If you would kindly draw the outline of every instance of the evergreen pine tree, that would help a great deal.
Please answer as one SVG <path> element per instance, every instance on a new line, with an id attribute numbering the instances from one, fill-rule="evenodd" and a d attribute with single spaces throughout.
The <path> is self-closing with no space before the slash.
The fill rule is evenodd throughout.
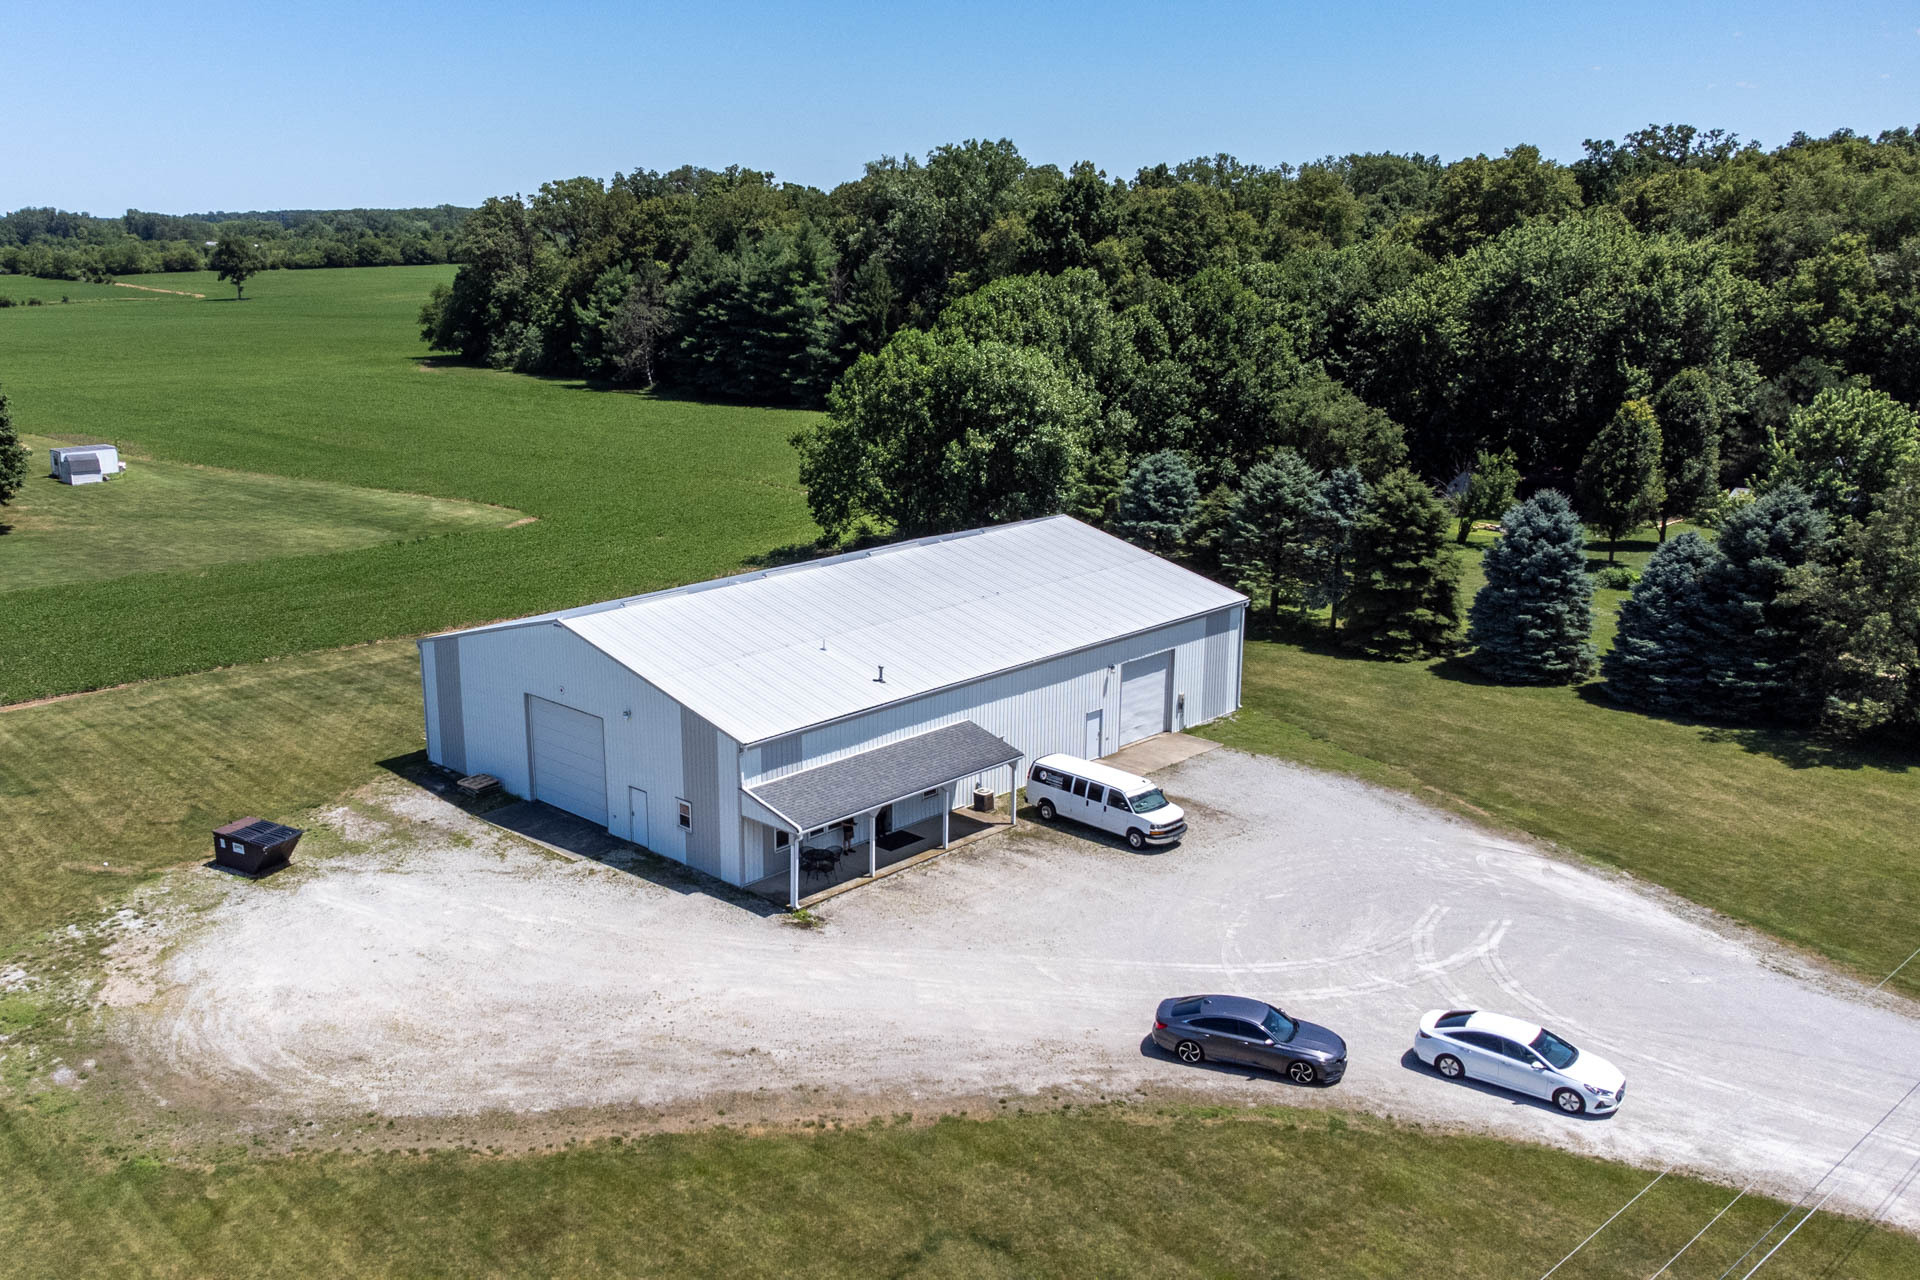
<path id="1" fill-rule="evenodd" d="M 1311 468 L 1294 450 L 1282 449 L 1248 471 L 1230 509 L 1222 543 L 1225 565 L 1250 596 L 1266 592 L 1270 613 L 1277 622 L 1282 600 L 1301 601 L 1310 569 L 1309 527 L 1319 500 L 1320 481 Z"/>
<path id="2" fill-rule="evenodd" d="M 1788 483 L 1770 491 L 1727 518 L 1716 546 L 1721 558 L 1707 580 L 1708 710 L 1713 714 L 1741 720 L 1803 718 L 1812 710 L 1816 696 L 1809 675 L 1809 648 L 1815 625 L 1805 606 L 1788 597 L 1790 574 L 1822 556 L 1829 542 L 1830 523 L 1805 490 Z"/>
<path id="3" fill-rule="evenodd" d="M 1592 643 L 1592 584 L 1586 568 L 1584 530 L 1565 495 L 1547 489 L 1506 511 L 1502 518 L 1503 534 L 1487 551 L 1483 560 L 1486 582 L 1471 604 L 1469 641 L 1475 648 L 1472 665 L 1496 680 L 1514 683 L 1565 684 L 1585 678 L 1594 668 L 1595 652 Z"/>
<path id="4" fill-rule="evenodd" d="M 29 451 L 20 442 L 12 422 L 8 397 L 0 391 L 0 506 L 9 503 L 25 482 L 29 463 Z"/>
<path id="5" fill-rule="evenodd" d="M 1173 449 L 1144 456 L 1132 466 L 1120 491 L 1114 531 L 1130 542 L 1162 555 L 1178 551 L 1193 521 L 1199 498 L 1194 469 L 1183 454 Z"/>
<path id="6" fill-rule="evenodd" d="M 1457 643 L 1460 621 L 1458 591 L 1461 569 L 1449 545 L 1449 511 L 1429 486 L 1410 470 L 1400 469 L 1387 474 L 1373 486 L 1356 531 L 1352 590 L 1348 598 L 1346 642 L 1371 656 L 1395 660 L 1411 660 L 1449 652 Z"/>
<path id="7" fill-rule="evenodd" d="M 1707 600 L 1707 579 L 1718 569 L 1720 553 L 1698 534 L 1688 530 L 1658 547 L 1618 614 L 1618 629 L 1613 646 L 1602 662 L 1606 693 L 1617 701 L 1647 710 L 1697 715 L 1709 708 Z"/>
<path id="8" fill-rule="evenodd" d="M 1322 482 L 1317 506 L 1309 523 L 1310 571 L 1307 600 L 1311 606 L 1329 608 L 1329 631 L 1337 634 L 1340 615 L 1351 587 L 1356 531 L 1370 492 L 1362 475 L 1352 467 L 1339 467 L 1330 472 Z"/>

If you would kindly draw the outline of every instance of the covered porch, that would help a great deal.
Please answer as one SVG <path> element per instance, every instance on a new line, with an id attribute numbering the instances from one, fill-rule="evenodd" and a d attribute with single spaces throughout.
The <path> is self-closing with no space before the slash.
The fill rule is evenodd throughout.
<path id="1" fill-rule="evenodd" d="M 743 789 L 744 806 L 781 832 L 787 855 L 786 876 L 775 874 L 749 884 L 749 890 L 795 909 L 902 869 L 955 846 L 985 837 L 998 827 L 1016 825 L 1022 752 L 970 721 L 962 722 Z M 956 807 L 956 786 L 1008 769 L 1008 801 L 1003 819 L 997 802 L 992 815 Z M 924 812 L 928 801 L 937 801 L 937 812 L 895 825 L 887 821 L 899 808 Z"/>

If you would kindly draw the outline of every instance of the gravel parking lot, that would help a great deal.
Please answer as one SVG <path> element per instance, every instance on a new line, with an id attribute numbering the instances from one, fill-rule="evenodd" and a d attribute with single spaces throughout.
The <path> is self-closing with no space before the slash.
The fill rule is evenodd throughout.
<path id="1" fill-rule="evenodd" d="M 1797 1196 L 1903 1093 L 1920 1067 L 1920 1024 L 1908 1010 L 1658 894 L 1542 854 L 1384 790 L 1221 749 L 1162 770 L 1157 778 L 1189 811 L 1193 832 L 1181 847 L 1139 855 L 1082 830 L 1022 828 L 826 904 L 823 927 L 807 931 L 681 882 L 558 857 L 500 833 L 395 780 L 329 819 L 359 849 L 258 884 L 228 882 L 156 960 L 149 943 L 115 975 L 116 1021 L 152 1080 L 208 1081 L 264 1109 L 419 1116 L 698 1104 L 701 1098 L 810 1089 L 905 1109 L 949 1098 L 1194 1089 L 1227 1100 L 1358 1106 L 1440 1126 L 1483 1129 L 1660 1167 L 1671 1163 Z M 1631 1081 L 1623 1111 L 1613 1119 L 1571 1119 L 1544 1105 L 1437 1078 L 1407 1052 L 1418 1013 L 1435 1005 L 1484 1006 L 1535 1019 L 1620 1063 Z M 1313 1091 L 1238 1070 L 1182 1067 L 1143 1039 L 1160 996 L 1219 990 L 1260 996 L 1345 1034 L 1353 1063 L 1342 1085 Z M 1872 1211 L 1920 1151 L 1920 1101 L 1850 1160 L 1834 1204 Z M 1908 1196 L 1889 1216 L 1920 1226 L 1920 1196 Z"/>

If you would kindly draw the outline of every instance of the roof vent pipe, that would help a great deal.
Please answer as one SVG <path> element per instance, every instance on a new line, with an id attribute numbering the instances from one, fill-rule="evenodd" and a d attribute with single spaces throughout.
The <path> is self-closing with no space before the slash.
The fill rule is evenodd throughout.
<path id="1" fill-rule="evenodd" d="M 876 683 L 885 683 L 884 672 L 884 665 L 878 666 L 878 672 L 875 678 Z"/>

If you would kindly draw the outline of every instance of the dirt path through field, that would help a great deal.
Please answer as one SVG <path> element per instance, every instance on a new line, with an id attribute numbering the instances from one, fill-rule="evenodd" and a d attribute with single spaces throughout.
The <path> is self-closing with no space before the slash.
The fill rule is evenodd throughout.
<path id="1" fill-rule="evenodd" d="M 168 289 L 134 284 L 128 282 L 114 281 L 114 286 L 142 291 L 203 299 L 208 295 L 202 293 Z"/>
<path id="2" fill-rule="evenodd" d="M 1193 832 L 1180 848 L 1140 855 L 1077 831 L 1022 827 L 824 905 L 825 927 L 806 932 L 689 883 L 543 853 L 395 780 L 376 798 L 392 819 L 370 819 L 365 804 L 328 820 L 363 849 L 255 885 L 231 881 L 152 977 L 155 998 L 127 1012 L 126 1038 L 157 1091 L 185 1081 L 262 1111 L 424 1117 L 610 1108 L 684 1109 L 705 1099 L 821 1090 L 921 1111 L 946 1099 L 1196 1090 L 1225 1102 L 1294 1102 L 1356 1107 L 1446 1128 L 1479 1129 L 1659 1168 L 1671 1163 L 1796 1197 L 1908 1087 L 1920 1061 L 1920 1024 L 1899 1000 L 1879 996 L 1651 891 L 1542 854 L 1387 791 L 1221 749 L 1160 771 L 1156 778 L 1189 810 Z M 1492 1008 L 1539 1021 L 1623 1066 L 1631 1091 L 1617 1118 L 1580 1120 L 1511 1094 L 1441 1079 L 1408 1053 L 1419 1013 L 1437 1006 Z M 1259 995 L 1345 1035 L 1353 1064 L 1340 1086 L 1309 1091 L 1237 1068 L 1183 1067 L 1145 1040 L 1157 999 L 1211 990 Z M 1849 1161 L 1833 1203 L 1870 1211 L 1920 1150 L 1920 1103 Z M 1907 1197 L 1889 1217 L 1920 1227 L 1920 1197 Z"/>

